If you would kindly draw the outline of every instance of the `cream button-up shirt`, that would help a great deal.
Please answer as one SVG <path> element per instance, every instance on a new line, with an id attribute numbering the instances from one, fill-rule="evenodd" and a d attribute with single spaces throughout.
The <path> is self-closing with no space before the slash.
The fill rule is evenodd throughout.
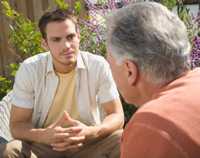
<path id="1" fill-rule="evenodd" d="M 55 73 L 53 68 L 52 57 L 50 52 L 45 52 L 34 56 L 27 59 L 21 64 L 19 69 L 16 74 L 12 97 L 12 104 L 18 107 L 24 108 L 33 109 L 33 114 L 32 121 L 35 127 L 42 127 L 47 116 L 49 109 L 52 104 L 58 84 L 58 78 Z M 76 84 L 76 92 L 77 104 L 81 119 L 85 123 L 89 125 L 95 125 L 100 124 L 104 117 L 104 113 L 101 104 L 119 98 L 119 95 L 115 83 L 114 83 L 109 65 L 103 57 L 86 52 L 79 51 L 77 58 L 77 64 L 76 69 L 77 73 Z"/>

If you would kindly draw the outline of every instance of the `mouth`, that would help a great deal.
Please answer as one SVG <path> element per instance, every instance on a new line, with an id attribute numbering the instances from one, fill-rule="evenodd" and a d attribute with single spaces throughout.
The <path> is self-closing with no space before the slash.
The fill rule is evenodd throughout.
<path id="1" fill-rule="evenodd" d="M 62 54 L 66 56 L 74 54 L 74 52 L 63 52 Z"/>
<path id="2" fill-rule="evenodd" d="M 67 58 L 72 58 L 74 55 L 74 53 L 72 52 L 64 52 L 62 55 Z"/>

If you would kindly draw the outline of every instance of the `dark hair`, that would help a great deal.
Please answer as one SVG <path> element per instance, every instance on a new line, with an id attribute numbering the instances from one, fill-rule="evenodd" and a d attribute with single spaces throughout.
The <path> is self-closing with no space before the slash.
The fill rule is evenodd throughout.
<path id="1" fill-rule="evenodd" d="M 75 25 L 76 29 L 77 30 L 78 30 L 78 26 L 77 19 L 74 15 L 72 11 L 70 10 L 56 9 L 56 10 L 49 12 L 44 13 L 42 17 L 40 19 L 38 25 L 39 28 L 43 38 L 45 39 L 47 35 L 46 34 L 46 27 L 48 23 L 53 22 L 61 22 L 66 20 L 67 19 L 71 20 Z"/>

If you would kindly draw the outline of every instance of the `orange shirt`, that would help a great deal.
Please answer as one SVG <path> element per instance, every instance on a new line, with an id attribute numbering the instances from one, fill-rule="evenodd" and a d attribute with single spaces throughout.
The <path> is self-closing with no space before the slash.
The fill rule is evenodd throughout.
<path id="1" fill-rule="evenodd" d="M 144 105 L 136 112 L 127 125 L 124 131 L 122 140 L 121 149 L 121 158 L 200 158 L 200 69 L 197 68 L 167 85 L 161 89 L 152 99 Z"/>

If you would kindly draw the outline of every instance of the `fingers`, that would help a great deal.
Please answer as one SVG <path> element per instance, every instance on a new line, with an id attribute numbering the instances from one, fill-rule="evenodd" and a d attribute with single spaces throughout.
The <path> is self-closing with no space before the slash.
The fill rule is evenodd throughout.
<path id="1" fill-rule="evenodd" d="M 71 149 L 69 150 L 79 148 L 83 145 L 82 143 L 85 139 L 85 137 L 83 136 L 79 136 L 77 137 L 69 137 L 67 138 L 62 142 L 51 144 L 52 148 L 54 149 L 52 150 L 61 151 L 65 151 Z"/>
<path id="2" fill-rule="evenodd" d="M 71 117 L 65 110 L 61 118 L 60 116 L 60 119 L 59 119 L 49 126 L 49 128 L 53 128 L 57 126 L 76 126 L 77 124 L 77 120 L 76 120 L 72 118 Z"/>
<path id="3" fill-rule="evenodd" d="M 64 119 L 63 125 L 72 126 L 76 126 L 77 124 L 77 120 L 73 119 L 67 112 L 68 111 L 64 111 L 63 117 Z"/>
<path id="4" fill-rule="evenodd" d="M 67 128 L 58 127 L 54 128 L 55 130 L 55 131 L 51 138 L 52 138 L 51 144 L 52 143 L 64 142 L 63 141 L 63 140 L 68 139 L 68 138 L 77 136 L 81 131 L 82 129 L 79 127 L 73 127 Z"/>
<path id="5" fill-rule="evenodd" d="M 59 127 L 56 127 L 55 129 L 56 133 L 79 133 L 82 129 L 82 127 L 76 126 L 72 127 L 66 128 Z"/>
<path id="6" fill-rule="evenodd" d="M 55 128 L 57 126 L 62 126 L 63 122 L 64 122 L 64 118 L 62 117 L 47 127 L 50 128 Z"/>
<path id="7" fill-rule="evenodd" d="M 75 150 L 83 146 L 83 145 L 84 144 L 80 143 L 75 145 L 71 145 L 61 148 L 53 148 L 53 150 L 57 151 L 61 151 L 59 152 L 64 151 L 71 150 Z"/>
<path id="8" fill-rule="evenodd" d="M 56 133 L 54 136 L 55 141 L 56 139 L 61 140 L 66 139 L 70 137 L 76 136 L 78 134 L 74 133 Z"/>

